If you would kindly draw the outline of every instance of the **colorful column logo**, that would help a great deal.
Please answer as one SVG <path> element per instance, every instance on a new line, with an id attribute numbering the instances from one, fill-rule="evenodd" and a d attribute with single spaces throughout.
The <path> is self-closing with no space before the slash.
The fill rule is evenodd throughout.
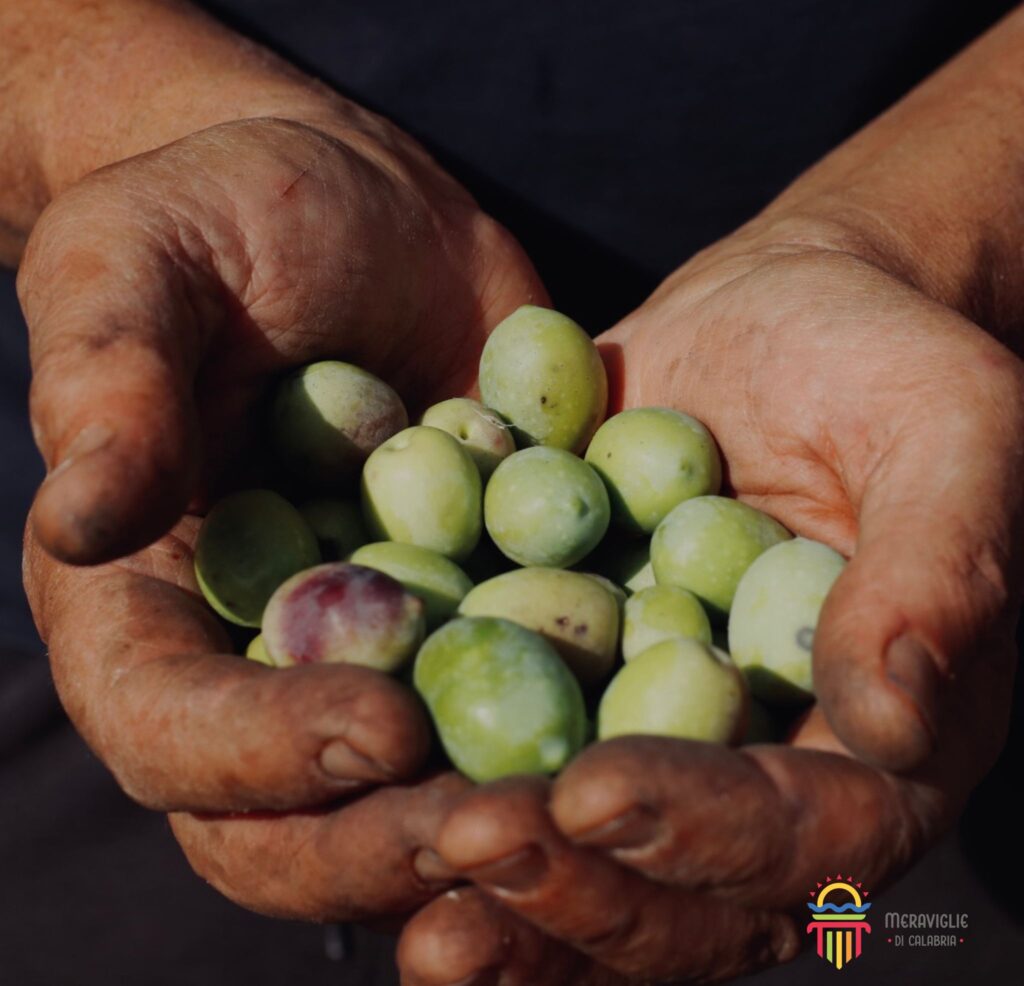
<path id="1" fill-rule="evenodd" d="M 861 955 L 863 932 L 870 933 L 871 929 L 865 915 L 872 905 L 862 902 L 861 884 L 853 885 L 851 876 L 844 881 L 827 877 L 825 886 L 819 883 L 816 902 L 807 905 L 815 917 L 807 926 L 807 934 L 816 933 L 817 954 L 839 970 Z M 841 905 L 828 901 L 829 895 L 837 895 L 840 900 L 850 899 Z"/>

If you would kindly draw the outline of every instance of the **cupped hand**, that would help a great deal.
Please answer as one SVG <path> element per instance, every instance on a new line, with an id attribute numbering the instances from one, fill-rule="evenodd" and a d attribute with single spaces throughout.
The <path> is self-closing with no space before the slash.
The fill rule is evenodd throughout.
<path id="1" fill-rule="evenodd" d="M 1007 727 L 1015 652 L 1012 633 L 1019 598 L 1024 381 L 1017 358 L 964 318 L 921 295 L 842 241 L 795 223 L 770 228 L 754 224 L 697 257 L 669 279 L 645 305 L 601 339 L 623 406 L 671 405 L 706 421 L 722 446 L 732 491 L 801 534 L 827 542 L 852 558 L 825 605 L 815 638 L 813 671 L 817 702 L 783 744 L 731 749 L 654 737 L 624 737 L 586 749 L 554 782 L 512 779 L 469 792 L 446 820 L 435 844 L 443 859 L 477 888 L 429 904 L 408 928 L 400 955 L 408 984 L 442 984 L 440 953 L 465 976 L 485 970 L 503 986 L 725 978 L 793 956 L 800 949 L 810 895 L 829 876 L 851 877 L 874 895 L 909 866 L 948 826 L 1001 749 Z M 446 929 L 478 927 L 472 938 Z"/>
<path id="2" fill-rule="evenodd" d="M 389 678 L 366 669 L 338 666 L 271 671 L 234 656 L 228 636 L 198 595 L 191 564 L 198 510 L 209 492 L 259 476 L 265 396 L 285 369 L 324 357 L 348 359 L 382 375 L 415 405 L 471 383 L 484 331 L 521 303 L 546 299 L 542 287 L 517 245 L 411 142 L 375 118 L 357 111 L 356 117 L 242 121 L 215 127 L 153 152 L 101 169 L 66 191 L 46 210 L 32 234 L 19 275 L 19 290 L 31 334 L 33 427 L 49 471 L 32 510 L 26 538 L 26 586 L 63 702 L 76 726 L 133 798 L 172 815 L 174 831 L 196 870 L 229 896 L 267 914 L 340 919 L 404 911 L 446 886 L 448 875 L 423 849 L 445 809 L 464 784 L 453 775 L 419 778 L 431 742 L 427 722 L 411 693 Z"/>

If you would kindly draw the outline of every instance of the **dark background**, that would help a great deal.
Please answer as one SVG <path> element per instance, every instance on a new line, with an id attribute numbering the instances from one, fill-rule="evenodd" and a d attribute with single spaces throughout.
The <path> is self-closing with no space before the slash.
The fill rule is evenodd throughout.
<path id="1" fill-rule="evenodd" d="M 636 305 L 678 262 L 747 219 L 807 166 L 880 111 L 1012 5 L 1003 2 L 948 3 L 925 0 L 669 0 L 513 2 L 453 0 L 438 6 L 398 2 L 237 2 L 209 4 L 210 9 L 413 132 L 524 242 L 560 306 L 596 333 Z M 394 982 L 390 940 L 356 931 L 347 959 L 335 960 L 337 932 L 257 918 L 230 905 L 190 873 L 162 818 L 131 805 L 80 741 L 59 710 L 20 586 L 20 527 L 41 471 L 24 412 L 28 377 L 25 338 L 10 276 L 0 274 L 0 986 L 163 986 L 268 986 L 279 983 L 368 985 Z M 1011 984 L 1021 981 L 1014 962 L 1024 943 L 1017 813 L 1023 708 L 1018 685 L 1014 729 L 1004 758 L 975 794 L 958 827 L 902 882 L 877 896 L 864 956 L 841 974 L 845 983 Z M 884 941 L 886 910 L 969 913 L 967 942 L 954 950 L 895 948 Z M 751 978 L 756 985 L 829 983 L 838 973 L 807 953 L 796 964 Z"/>

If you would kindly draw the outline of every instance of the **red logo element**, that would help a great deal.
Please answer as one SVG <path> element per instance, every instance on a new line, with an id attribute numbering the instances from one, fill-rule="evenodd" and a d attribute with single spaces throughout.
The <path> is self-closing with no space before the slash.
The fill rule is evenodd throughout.
<path id="1" fill-rule="evenodd" d="M 817 901 L 807 905 L 814 916 L 807 928 L 807 934 L 816 934 L 816 949 L 819 956 L 840 969 L 861 955 L 863 934 L 871 932 L 871 927 L 866 918 L 866 913 L 872 905 L 863 901 L 869 894 L 863 890 L 861 883 L 854 884 L 851 876 L 844 878 L 827 876 L 825 884 L 817 883 L 818 890 L 808 894 Z"/>

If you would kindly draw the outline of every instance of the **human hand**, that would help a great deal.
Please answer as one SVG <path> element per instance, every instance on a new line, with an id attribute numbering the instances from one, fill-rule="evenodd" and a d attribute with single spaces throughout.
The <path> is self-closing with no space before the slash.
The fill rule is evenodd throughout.
<path id="1" fill-rule="evenodd" d="M 1007 725 L 1015 651 L 1012 634 L 1020 592 L 1020 529 L 1024 392 L 1018 359 L 957 313 L 933 302 L 861 256 L 829 229 L 758 222 L 698 256 L 667 281 L 644 306 L 601 339 L 621 406 L 675 405 L 706 422 L 721 445 L 736 495 L 802 533 L 854 556 L 822 610 L 813 653 L 817 702 L 784 743 L 734 750 L 662 738 L 631 737 L 600 743 L 583 752 L 555 781 L 512 779 L 471 791 L 447 818 L 435 844 L 444 860 L 478 888 L 428 905 L 408 927 L 400 954 L 409 986 L 431 986 L 490 968 L 503 986 L 727 977 L 794 956 L 800 944 L 809 890 L 840 870 L 874 893 L 905 870 L 948 825 L 1001 749 Z"/>
<path id="2" fill-rule="evenodd" d="M 344 919 L 405 911 L 446 884 L 418 853 L 462 783 L 454 774 L 403 783 L 420 773 L 431 742 L 426 721 L 412 693 L 384 675 L 348 665 L 271 671 L 232 655 L 229 638 L 198 596 L 190 557 L 206 491 L 241 482 L 262 452 L 262 400 L 282 370 L 327 356 L 349 359 L 377 372 L 418 403 L 455 392 L 472 380 L 484 331 L 522 302 L 544 300 L 543 288 L 517 245 L 409 140 L 369 113 L 339 118 L 327 106 L 303 120 L 250 120 L 221 125 L 94 173 L 59 196 L 35 226 L 19 275 L 19 290 L 31 334 L 33 427 L 49 471 L 33 507 L 26 539 L 26 586 L 63 702 L 76 726 L 134 799 L 171 814 L 174 831 L 198 873 L 251 909 L 294 917 Z"/>

